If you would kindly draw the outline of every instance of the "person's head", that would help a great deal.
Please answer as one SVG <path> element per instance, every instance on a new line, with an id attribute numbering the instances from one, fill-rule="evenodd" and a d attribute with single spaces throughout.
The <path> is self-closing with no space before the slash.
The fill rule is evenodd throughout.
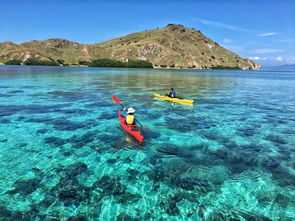
<path id="1" fill-rule="evenodd" d="M 134 114 L 135 110 L 134 108 L 130 107 L 129 109 L 128 107 L 127 114 Z"/>
<path id="2" fill-rule="evenodd" d="M 172 89 L 171 87 L 171 91 L 174 91 L 173 87 Z"/>

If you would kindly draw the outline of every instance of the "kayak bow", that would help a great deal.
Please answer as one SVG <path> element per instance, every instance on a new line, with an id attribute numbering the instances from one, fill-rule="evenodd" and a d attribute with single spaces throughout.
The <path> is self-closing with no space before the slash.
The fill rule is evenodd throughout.
<path id="1" fill-rule="evenodd" d="M 154 97 L 161 99 L 170 101 L 184 104 L 188 105 L 192 105 L 194 101 L 195 100 L 190 100 L 177 98 L 173 98 L 166 96 L 165 96 L 158 94 L 154 93 Z"/>
<path id="2" fill-rule="evenodd" d="M 119 109 L 119 119 L 121 127 L 128 133 L 133 137 L 140 143 L 144 140 L 144 138 L 139 127 L 136 125 L 127 125 L 125 119 L 126 121 L 126 118 L 122 116 L 122 110 Z"/>

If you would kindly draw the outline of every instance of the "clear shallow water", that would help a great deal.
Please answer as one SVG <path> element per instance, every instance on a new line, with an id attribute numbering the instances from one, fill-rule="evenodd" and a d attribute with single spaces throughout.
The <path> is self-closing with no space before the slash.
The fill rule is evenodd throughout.
<path id="1" fill-rule="evenodd" d="M 279 220 L 295 220 L 295 212 L 295 78 L 295 72 L 229 71 L 177 71 L 77 68 L 0 66 L 0 216 L 16 220 L 58 220 L 63 218 L 97 220 L 227 220 L 231 219 L 246 220 Z M 151 129 L 143 132 L 146 139 L 142 146 L 132 142 L 119 127 L 118 118 L 118 105 L 111 100 L 111 95 L 117 95 L 121 99 L 123 104 L 134 107 L 137 111 L 137 117 L 143 125 Z M 195 105 L 191 107 L 153 99 L 152 92 L 166 93 L 173 86 L 179 94 L 195 101 Z"/>

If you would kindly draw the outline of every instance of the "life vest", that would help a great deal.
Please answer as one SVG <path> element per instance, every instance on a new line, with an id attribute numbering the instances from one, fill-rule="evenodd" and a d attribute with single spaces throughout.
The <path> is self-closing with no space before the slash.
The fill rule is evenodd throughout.
<path id="1" fill-rule="evenodd" d="M 135 124 L 134 123 L 134 117 L 135 119 L 134 115 L 127 115 L 126 119 L 126 123 L 129 125 Z"/>

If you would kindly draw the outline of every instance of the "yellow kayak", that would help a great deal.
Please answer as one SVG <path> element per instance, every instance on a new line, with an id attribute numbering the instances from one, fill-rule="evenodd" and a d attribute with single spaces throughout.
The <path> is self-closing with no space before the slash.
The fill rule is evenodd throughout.
<path id="1" fill-rule="evenodd" d="M 176 98 L 172 98 L 167 96 L 165 96 L 158 94 L 154 93 L 154 97 L 161 99 L 170 101 L 175 102 L 181 103 L 183 104 L 192 105 L 194 101 L 195 100 L 189 100 Z"/>

